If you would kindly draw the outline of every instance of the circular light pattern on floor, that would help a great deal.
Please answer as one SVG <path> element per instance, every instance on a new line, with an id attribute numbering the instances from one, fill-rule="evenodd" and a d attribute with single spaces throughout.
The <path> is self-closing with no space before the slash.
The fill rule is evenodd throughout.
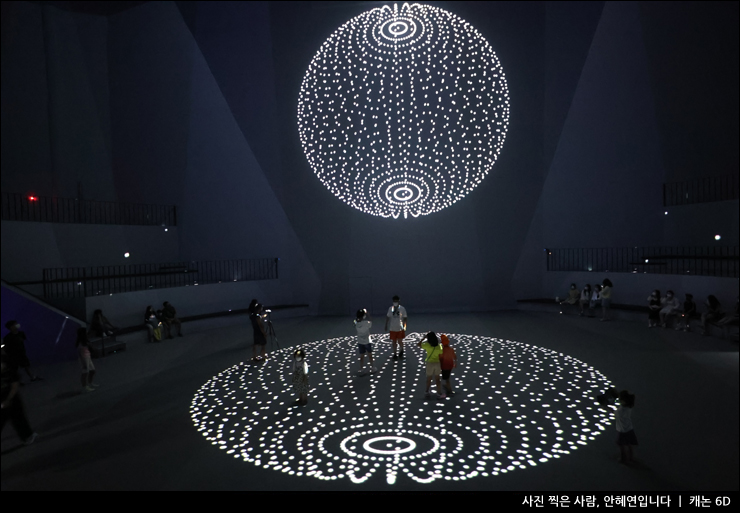
<path id="1" fill-rule="evenodd" d="M 302 148 L 315 174 L 333 194 L 354 208 L 373 215 L 392 218 L 425 215 L 441 210 L 464 197 L 482 181 L 495 163 L 505 140 L 509 119 L 508 87 L 501 64 L 488 42 L 468 22 L 445 10 L 425 5 L 403 3 L 370 10 L 345 23 L 328 38 L 311 61 L 302 83 L 298 103 L 298 126 Z"/>
<path id="2" fill-rule="evenodd" d="M 267 363 L 239 363 L 212 378 L 198 390 L 191 404 L 191 416 L 197 429 L 213 444 L 230 455 L 257 466 L 295 476 L 309 476 L 324 480 L 348 479 L 356 484 L 379 478 L 392 485 L 401 477 L 422 483 L 444 480 L 456 481 L 493 476 L 530 467 L 564 456 L 583 446 L 612 424 L 613 408 L 600 408 L 594 398 L 612 385 L 604 375 L 587 364 L 562 353 L 514 341 L 478 336 L 448 334 L 461 364 L 451 374 L 455 396 L 437 400 L 425 400 L 425 352 L 414 345 L 421 335 L 412 332 L 406 339 L 406 357 L 394 362 L 388 337 L 372 335 L 377 372 L 359 377 L 356 337 L 344 337 L 307 343 L 301 346 L 306 351 L 311 386 L 308 405 L 298 406 L 291 382 L 293 347 L 271 352 Z"/>

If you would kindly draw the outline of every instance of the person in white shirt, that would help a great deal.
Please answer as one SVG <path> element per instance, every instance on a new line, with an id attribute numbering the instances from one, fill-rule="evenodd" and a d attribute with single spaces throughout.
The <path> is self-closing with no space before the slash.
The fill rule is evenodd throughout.
<path id="1" fill-rule="evenodd" d="M 399 304 L 400 299 L 397 295 L 392 298 L 393 302 L 393 306 L 389 308 L 386 319 L 385 327 L 385 331 L 389 331 L 390 326 L 390 337 L 393 347 L 393 359 L 398 360 L 399 356 L 397 349 L 400 345 L 400 356 L 402 359 L 404 355 L 403 342 L 407 325 L 407 313 L 405 308 Z"/>
<path id="2" fill-rule="evenodd" d="M 364 369 L 364 362 L 365 354 L 367 353 L 369 359 L 369 363 L 371 368 L 371 372 L 376 372 L 377 370 L 373 363 L 372 349 L 370 337 L 370 330 L 372 323 L 370 320 L 366 309 L 362 309 L 357 312 L 354 324 L 357 332 L 358 344 L 358 348 L 360 360 L 360 368 L 358 374 L 361 375 L 365 374 Z"/>
<path id="3" fill-rule="evenodd" d="M 661 308 L 659 312 L 660 324 L 662 328 L 665 328 L 667 323 L 668 317 L 677 315 L 680 305 L 679 300 L 674 295 L 673 290 L 668 290 L 665 297 L 661 301 Z"/>

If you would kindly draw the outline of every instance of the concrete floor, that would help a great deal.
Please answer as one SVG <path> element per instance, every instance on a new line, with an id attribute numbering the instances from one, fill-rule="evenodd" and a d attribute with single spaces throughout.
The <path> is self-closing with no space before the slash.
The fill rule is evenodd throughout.
<path id="1" fill-rule="evenodd" d="M 152 345 L 146 344 L 141 333 L 129 335 L 127 351 L 95 360 L 100 388 L 93 393 L 79 394 L 77 361 L 37 368 L 45 380 L 25 385 L 21 391 L 29 417 L 40 438 L 30 446 L 21 446 L 12 426 L 6 426 L 2 434 L 1 490 L 429 490 L 435 490 L 690 491 L 739 490 L 738 441 L 738 343 L 674 330 L 647 329 L 646 323 L 621 321 L 601 323 L 594 319 L 540 312 L 509 311 L 473 314 L 411 315 L 409 329 L 498 337 L 552 349 L 588 363 L 608 377 L 617 387 L 629 389 L 638 396 L 633 418 L 639 442 L 634 466 L 618 465 L 613 425 L 577 451 L 530 468 L 457 482 L 437 480 L 431 486 L 400 478 L 392 487 L 381 477 L 356 485 L 346 479 L 326 481 L 269 470 L 227 456 L 196 430 L 189 410 L 196 391 L 214 375 L 251 357 L 251 328 L 244 319 L 198 321 L 184 325 L 185 337 Z M 354 334 L 347 317 L 301 317 L 274 321 L 283 347 Z M 464 398 L 466 383 L 459 383 L 460 394 L 433 407 L 447 407 Z M 304 411 L 319 408 L 317 396 Z"/>

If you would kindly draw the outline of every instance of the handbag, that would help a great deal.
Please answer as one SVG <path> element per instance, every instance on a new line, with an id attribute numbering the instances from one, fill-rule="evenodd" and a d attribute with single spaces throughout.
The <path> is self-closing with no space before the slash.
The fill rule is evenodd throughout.
<path id="1" fill-rule="evenodd" d="M 161 341 L 161 327 L 159 326 L 153 330 L 153 334 L 154 338 L 158 341 Z"/>

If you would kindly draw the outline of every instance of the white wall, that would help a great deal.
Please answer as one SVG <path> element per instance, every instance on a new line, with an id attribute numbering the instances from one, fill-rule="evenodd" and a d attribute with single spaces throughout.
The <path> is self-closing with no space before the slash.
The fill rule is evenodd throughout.
<path id="1" fill-rule="evenodd" d="M 87 323 L 91 320 L 93 312 L 97 309 L 101 309 L 107 318 L 117 327 L 124 327 L 142 324 L 146 307 L 150 305 L 160 310 L 164 301 L 168 301 L 176 308 L 178 317 L 206 314 L 248 308 L 250 301 L 255 298 L 265 305 L 291 304 L 290 294 L 285 292 L 282 280 L 266 280 L 264 281 L 236 282 L 150 290 L 91 297 L 86 299 Z M 305 309 L 300 309 L 301 314 L 305 316 Z"/>

